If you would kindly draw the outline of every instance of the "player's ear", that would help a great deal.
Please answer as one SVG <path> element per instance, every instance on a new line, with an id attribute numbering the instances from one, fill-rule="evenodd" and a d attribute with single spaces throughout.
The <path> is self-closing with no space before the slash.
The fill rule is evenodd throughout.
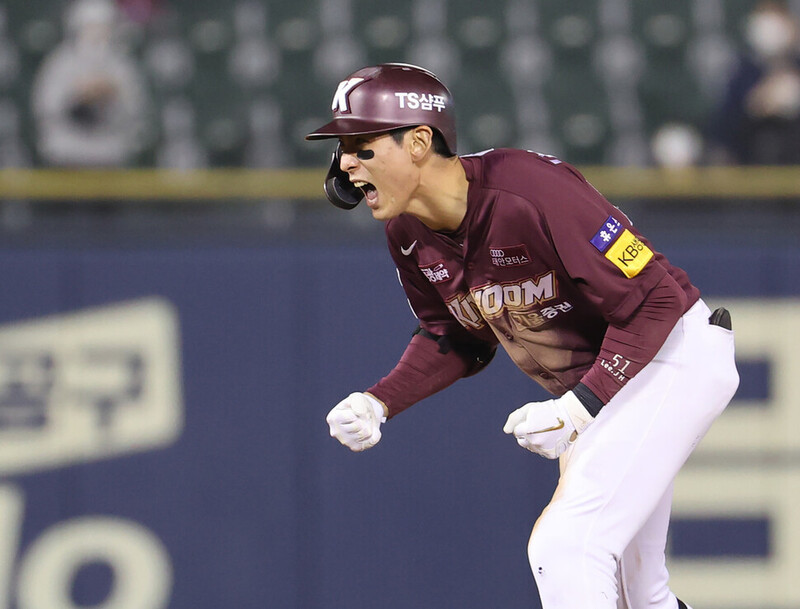
<path id="1" fill-rule="evenodd" d="M 428 125 L 420 125 L 411 130 L 409 134 L 409 149 L 414 161 L 421 160 L 432 147 L 433 131 Z"/>

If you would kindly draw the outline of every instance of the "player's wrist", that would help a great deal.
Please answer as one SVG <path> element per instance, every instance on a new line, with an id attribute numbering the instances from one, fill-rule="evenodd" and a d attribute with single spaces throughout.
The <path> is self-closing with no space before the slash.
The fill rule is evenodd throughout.
<path id="1" fill-rule="evenodd" d="M 365 391 L 363 394 L 368 400 L 373 409 L 377 420 L 381 423 L 385 423 L 389 413 L 388 408 L 384 402 L 380 400 L 370 393 Z"/>
<path id="2" fill-rule="evenodd" d="M 577 434 L 581 433 L 593 422 L 594 417 L 583 404 L 574 391 L 568 391 L 558 400 L 564 408 L 574 427 Z"/>
<path id="3" fill-rule="evenodd" d="M 599 397 L 585 384 L 580 381 L 571 391 L 587 411 L 592 417 L 596 417 L 600 410 L 605 406 L 605 402 Z"/>

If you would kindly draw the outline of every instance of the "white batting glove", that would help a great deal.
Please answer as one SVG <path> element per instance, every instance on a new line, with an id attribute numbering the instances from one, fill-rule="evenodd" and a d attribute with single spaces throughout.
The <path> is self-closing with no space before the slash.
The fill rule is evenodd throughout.
<path id="1" fill-rule="evenodd" d="M 382 404 L 368 393 L 354 392 L 335 406 L 329 413 L 326 419 L 330 428 L 330 435 L 355 452 L 359 452 L 372 447 L 377 444 L 381 437 L 380 424 L 386 420 Z"/>
<path id="2" fill-rule="evenodd" d="M 519 445 L 526 449 L 550 459 L 557 459 L 593 421 L 593 417 L 589 414 L 573 392 L 569 391 L 559 398 L 542 402 L 530 402 L 510 414 L 503 428 L 504 432 L 515 436 Z"/>

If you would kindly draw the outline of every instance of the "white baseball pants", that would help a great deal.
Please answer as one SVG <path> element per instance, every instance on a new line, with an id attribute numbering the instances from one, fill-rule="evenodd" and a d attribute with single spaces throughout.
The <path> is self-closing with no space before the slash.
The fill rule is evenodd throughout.
<path id="1" fill-rule="evenodd" d="M 528 547 L 529 560 L 544 609 L 677 609 L 677 600 L 668 587 L 665 550 L 674 478 L 687 458 L 735 393 L 739 378 L 735 368 L 733 332 L 708 324 L 709 309 L 701 300 L 683 315 L 652 362 L 643 369 L 600 411 L 595 421 L 561 458 L 561 476 L 553 498 L 534 526 Z"/>

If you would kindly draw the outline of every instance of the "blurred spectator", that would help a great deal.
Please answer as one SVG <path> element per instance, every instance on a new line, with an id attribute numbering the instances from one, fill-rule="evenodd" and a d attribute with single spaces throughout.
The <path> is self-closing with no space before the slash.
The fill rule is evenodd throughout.
<path id="1" fill-rule="evenodd" d="M 745 32 L 749 50 L 741 58 L 729 82 L 725 96 L 712 122 L 710 136 L 718 147 L 715 151 L 716 161 L 749 164 L 800 164 L 800 24 L 784 2 L 770 0 L 758 3 L 747 19 Z"/>
<path id="2" fill-rule="evenodd" d="M 33 84 L 32 101 L 37 130 L 39 154 L 46 163 L 62 166 L 115 166 L 131 164 L 141 150 L 147 124 L 147 88 L 134 58 L 121 42 L 119 34 L 120 15 L 115 4 L 109 0 L 75 0 L 65 15 L 65 40 L 43 60 Z"/>

